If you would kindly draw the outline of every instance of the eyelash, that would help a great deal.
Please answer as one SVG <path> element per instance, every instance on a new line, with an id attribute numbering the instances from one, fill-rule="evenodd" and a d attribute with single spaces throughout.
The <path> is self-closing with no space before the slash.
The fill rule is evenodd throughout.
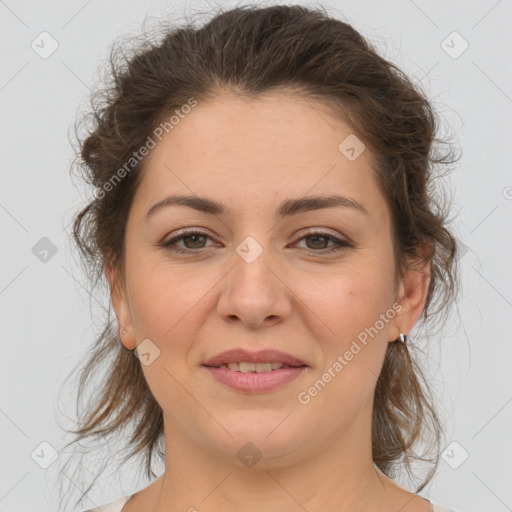
<path id="1" fill-rule="evenodd" d="M 319 231 L 307 231 L 298 241 L 314 236 L 320 236 L 326 238 L 330 241 L 335 242 L 337 245 L 328 249 L 322 249 L 318 250 L 306 249 L 307 252 L 311 254 L 329 254 L 341 251 L 351 247 L 353 247 L 353 245 L 347 241 L 341 240 L 327 233 Z M 163 249 L 177 253 L 188 254 L 199 251 L 205 248 L 191 249 L 184 249 L 176 247 L 171 247 L 178 241 L 182 240 L 182 239 L 192 235 L 200 235 L 212 239 L 207 233 L 192 229 L 190 230 L 184 231 L 177 236 L 169 240 L 159 244 Z"/>

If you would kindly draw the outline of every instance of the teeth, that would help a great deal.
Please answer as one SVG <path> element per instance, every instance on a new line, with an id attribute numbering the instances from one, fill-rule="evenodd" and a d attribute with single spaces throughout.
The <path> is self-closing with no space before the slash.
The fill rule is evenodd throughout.
<path id="1" fill-rule="evenodd" d="M 277 362 L 254 363 L 250 362 L 231 362 L 233 363 L 223 364 L 219 367 L 226 367 L 234 371 L 238 371 L 246 373 L 250 372 L 254 372 L 261 373 L 270 371 L 278 369 L 287 365 Z"/>

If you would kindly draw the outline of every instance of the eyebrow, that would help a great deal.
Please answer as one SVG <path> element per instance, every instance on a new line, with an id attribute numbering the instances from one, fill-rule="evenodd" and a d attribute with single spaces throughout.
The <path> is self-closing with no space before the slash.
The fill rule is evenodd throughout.
<path id="1" fill-rule="evenodd" d="M 312 196 L 295 199 L 284 200 L 279 206 L 276 215 L 278 217 L 292 216 L 301 213 L 325 208 L 340 207 L 351 208 L 364 214 L 369 215 L 367 209 L 357 201 L 351 198 L 334 194 L 322 196 Z M 153 215 L 165 208 L 171 206 L 179 205 L 188 207 L 207 214 L 216 215 L 224 215 L 230 211 L 223 205 L 209 198 L 192 195 L 172 195 L 154 204 L 147 212 L 145 217 L 146 221 Z"/>

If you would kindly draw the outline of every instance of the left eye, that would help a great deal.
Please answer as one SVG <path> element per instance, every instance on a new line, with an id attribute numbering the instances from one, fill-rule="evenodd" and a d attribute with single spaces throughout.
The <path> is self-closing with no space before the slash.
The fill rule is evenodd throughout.
<path id="1" fill-rule="evenodd" d="M 351 244 L 344 240 L 340 240 L 333 236 L 326 233 L 320 232 L 312 232 L 314 233 L 309 233 L 299 238 L 299 241 L 310 239 L 313 240 L 313 248 L 319 249 L 320 251 L 316 250 L 312 252 L 320 252 L 329 253 L 339 251 L 351 246 Z M 322 245 L 329 242 L 333 242 L 335 244 L 329 248 L 318 247 L 318 241 Z M 311 252 L 310 248 L 307 249 Z"/>
<path id="2" fill-rule="evenodd" d="M 197 250 L 206 247 L 203 243 L 206 239 L 211 239 L 211 237 L 205 233 L 200 231 L 188 231 L 160 244 L 164 249 L 178 253 L 186 253 L 197 252 Z M 313 251 L 310 247 L 306 250 L 311 253 L 329 253 L 339 251 L 352 246 L 349 242 L 339 239 L 329 234 L 322 232 L 309 232 L 298 239 L 298 241 L 313 239 Z M 318 246 L 328 243 L 329 241 L 335 244 L 329 248 Z M 185 248 L 178 247 L 175 242 L 181 242 L 182 240 L 185 244 Z M 187 247 L 187 240 L 191 241 L 191 246 Z"/>

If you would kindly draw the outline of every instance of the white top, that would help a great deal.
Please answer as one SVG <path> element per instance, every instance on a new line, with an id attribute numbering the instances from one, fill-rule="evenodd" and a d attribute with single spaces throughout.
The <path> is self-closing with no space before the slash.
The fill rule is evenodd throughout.
<path id="1" fill-rule="evenodd" d="M 123 507 L 132 496 L 133 495 L 129 495 L 119 499 L 115 501 L 97 508 L 90 509 L 83 512 L 121 512 Z M 445 507 L 441 505 L 437 504 L 431 502 L 433 508 L 433 512 L 460 512 L 453 509 Z M 426 498 L 428 502 L 431 501 Z"/>

